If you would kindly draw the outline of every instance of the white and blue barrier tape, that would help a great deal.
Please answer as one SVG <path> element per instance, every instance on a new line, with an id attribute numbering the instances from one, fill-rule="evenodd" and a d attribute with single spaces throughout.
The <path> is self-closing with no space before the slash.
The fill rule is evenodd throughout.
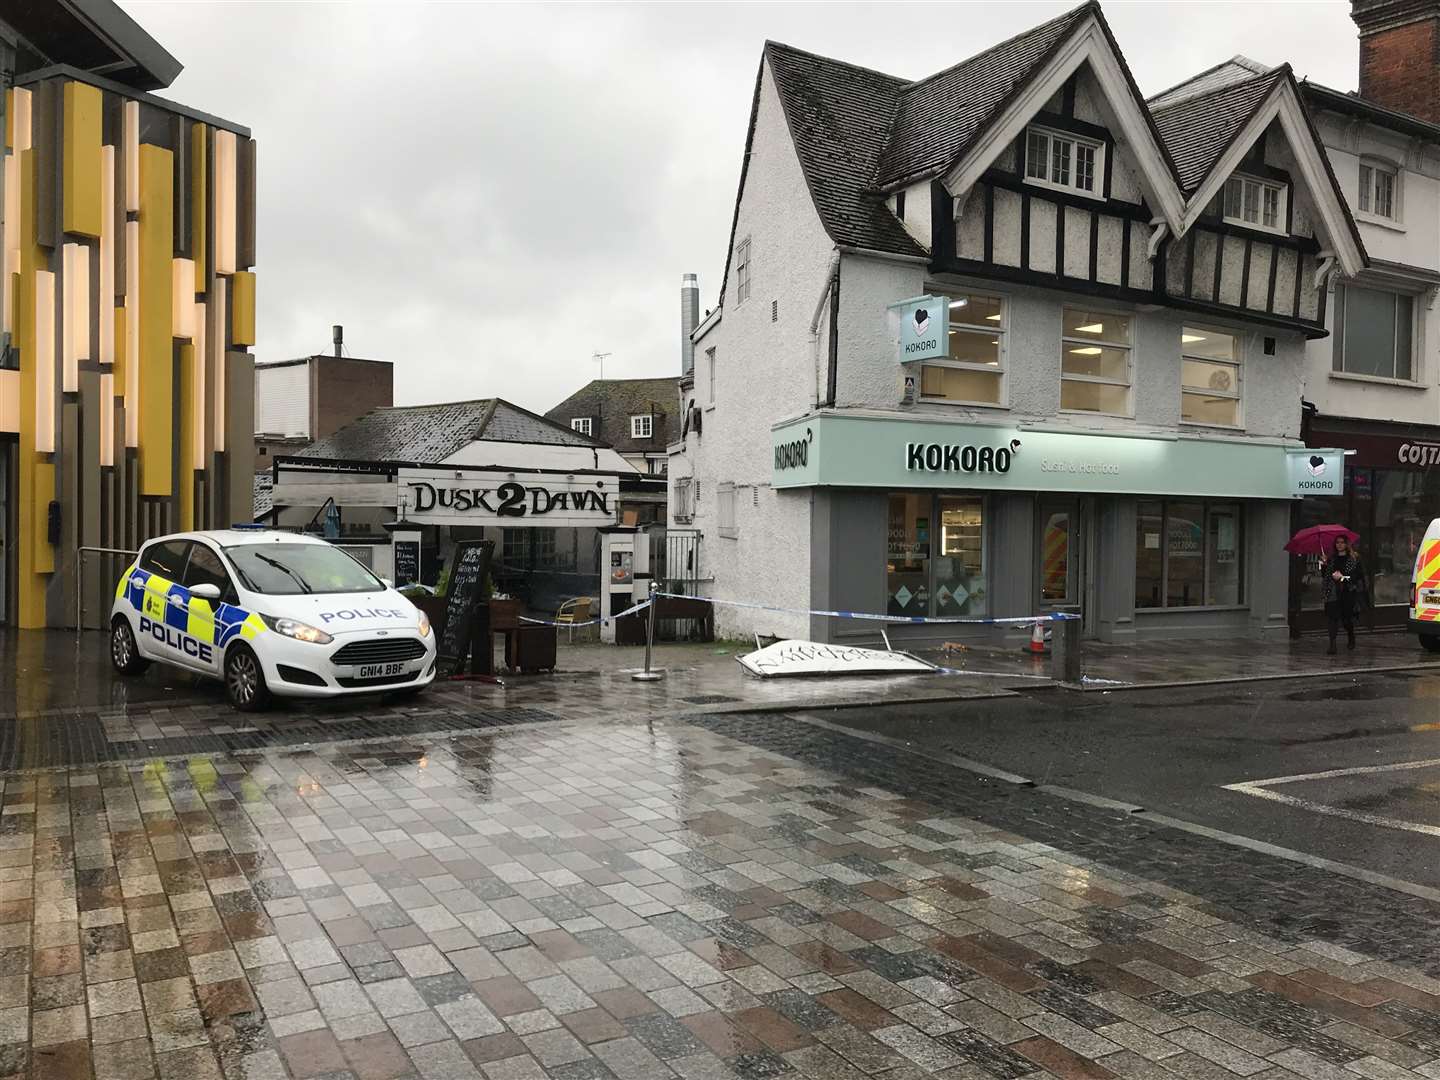
<path id="1" fill-rule="evenodd" d="M 947 617 L 883 615 L 840 610 L 800 609 L 664 592 L 656 592 L 656 596 L 671 598 L 698 600 L 713 604 L 779 613 L 877 621 L 894 624 L 1028 625 L 1040 622 L 1056 622 L 1079 619 L 1078 613 L 1058 612 L 1019 617 Z"/>
<path id="2" fill-rule="evenodd" d="M 619 613 L 606 618 L 596 618 L 584 621 L 574 622 L 563 622 L 539 619 L 519 615 L 519 620 L 526 623 L 536 625 L 570 629 L 605 624 L 644 610 L 650 606 L 651 601 L 646 599 Z"/>

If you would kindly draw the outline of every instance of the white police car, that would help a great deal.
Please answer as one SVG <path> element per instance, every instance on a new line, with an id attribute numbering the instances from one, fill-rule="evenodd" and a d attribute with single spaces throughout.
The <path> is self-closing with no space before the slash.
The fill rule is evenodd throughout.
<path id="1" fill-rule="evenodd" d="M 117 672 L 140 674 L 154 661 L 222 679 L 232 705 L 246 711 L 264 708 L 272 694 L 301 697 L 332 697 L 346 694 L 421 690 L 435 679 L 437 646 L 428 619 L 415 606 L 344 551 L 321 539 L 277 531 L 238 529 L 177 534 L 149 541 L 118 582 L 111 617 L 111 660 Z"/>

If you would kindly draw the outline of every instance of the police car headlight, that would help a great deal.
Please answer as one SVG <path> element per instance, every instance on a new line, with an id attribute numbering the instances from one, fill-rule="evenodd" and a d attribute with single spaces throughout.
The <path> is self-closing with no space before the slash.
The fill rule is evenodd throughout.
<path id="1" fill-rule="evenodd" d="M 427 615 L 422 611 L 418 611 L 418 629 L 422 637 L 428 637 L 431 632 L 431 624 Z"/>
<path id="2" fill-rule="evenodd" d="M 324 631 L 299 621 L 288 618 L 262 615 L 262 619 L 270 629 L 282 635 L 308 643 L 329 644 L 334 640 L 332 636 Z"/>

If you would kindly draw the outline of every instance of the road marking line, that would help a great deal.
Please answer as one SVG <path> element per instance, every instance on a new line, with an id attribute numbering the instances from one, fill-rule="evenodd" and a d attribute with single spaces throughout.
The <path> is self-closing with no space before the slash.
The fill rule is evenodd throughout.
<path id="1" fill-rule="evenodd" d="M 1281 793 L 1270 789 L 1284 784 L 1357 775 L 1369 775 L 1435 767 L 1440 766 L 1440 759 L 1427 759 L 1418 761 L 1346 768 L 1224 785 L 1221 788 L 1291 806 L 1314 813 L 1329 815 L 1365 824 L 1440 837 L 1440 827 L 1427 825 L 1360 811 L 1346 809 Z"/>

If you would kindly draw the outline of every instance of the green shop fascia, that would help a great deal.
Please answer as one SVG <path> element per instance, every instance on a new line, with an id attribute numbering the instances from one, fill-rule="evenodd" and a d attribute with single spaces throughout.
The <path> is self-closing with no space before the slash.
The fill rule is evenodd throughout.
<path id="1" fill-rule="evenodd" d="M 1149 628 L 1166 635 L 1261 634 L 1284 629 L 1290 505 L 1304 496 L 1343 493 L 1345 451 L 1225 434 L 1138 435 L 1057 430 L 1056 426 L 990 425 L 881 414 L 817 411 L 772 427 L 772 484 L 776 490 L 807 489 L 825 526 L 812 528 L 812 608 L 879 612 L 897 616 L 1004 617 L 1068 610 L 1082 614 L 1087 636 L 1116 640 Z M 846 627 L 814 628 L 831 639 L 847 637 Z"/>

